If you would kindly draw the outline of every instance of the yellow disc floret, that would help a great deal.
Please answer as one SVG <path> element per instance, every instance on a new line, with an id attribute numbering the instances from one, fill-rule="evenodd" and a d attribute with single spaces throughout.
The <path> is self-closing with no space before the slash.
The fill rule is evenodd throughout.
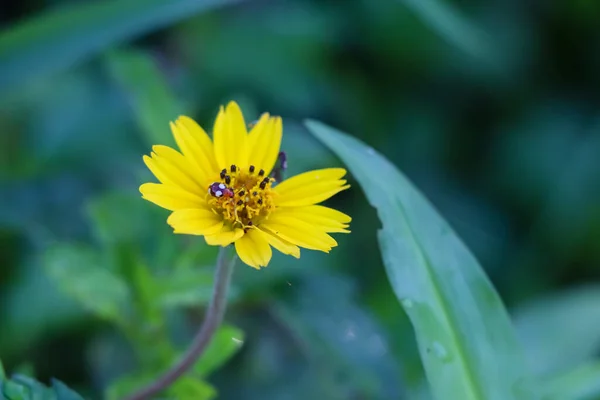
<path id="1" fill-rule="evenodd" d="M 246 230 L 252 226 L 258 225 L 260 221 L 266 218 L 274 208 L 272 184 L 274 179 L 265 176 L 264 170 L 257 170 L 252 164 L 246 170 L 231 164 L 229 169 L 223 169 L 220 173 L 219 179 L 210 185 L 208 189 L 207 202 L 215 213 L 219 215 L 234 228 L 242 228 Z"/>

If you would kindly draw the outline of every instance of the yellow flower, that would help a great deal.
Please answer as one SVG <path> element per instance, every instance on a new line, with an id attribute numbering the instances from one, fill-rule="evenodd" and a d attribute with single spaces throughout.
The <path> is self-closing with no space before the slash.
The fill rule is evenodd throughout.
<path id="1" fill-rule="evenodd" d="M 202 235 L 209 245 L 226 246 L 233 243 L 240 259 L 251 267 L 258 268 L 267 266 L 272 256 L 271 246 L 283 253 L 300 258 L 300 247 L 327 252 L 338 244 L 328 233 L 337 232 L 346 233 L 351 218 L 336 210 L 316 204 L 349 187 L 342 178 L 347 172 L 341 168 L 321 169 L 303 173 L 279 183 L 270 176 L 278 159 L 282 133 L 282 119 L 264 113 L 248 133 L 241 110 L 235 102 L 230 102 L 226 108 L 221 107 L 214 125 L 213 134 L 214 144 L 202 128 L 190 118 L 182 116 L 170 126 L 181 153 L 167 146 L 155 145 L 150 157 L 144 155 L 144 162 L 161 183 L 145 183 L 139 188 L 143 198 L 173 212 L 166 221 L 178 234 Z"/>

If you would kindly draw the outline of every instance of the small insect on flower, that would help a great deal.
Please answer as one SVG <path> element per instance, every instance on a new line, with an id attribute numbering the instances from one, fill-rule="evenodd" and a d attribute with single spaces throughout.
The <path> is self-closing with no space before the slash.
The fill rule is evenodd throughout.
<path id="1" fill-rule="evenodd" d="M 218 198 L 223 196 L 226 197 L 230 198 L 234 197 L 234 192 L 224 184 L 219 182 L 215 182 L 210 185 L 208 189 L 208 193 L 212 196 Z"/>

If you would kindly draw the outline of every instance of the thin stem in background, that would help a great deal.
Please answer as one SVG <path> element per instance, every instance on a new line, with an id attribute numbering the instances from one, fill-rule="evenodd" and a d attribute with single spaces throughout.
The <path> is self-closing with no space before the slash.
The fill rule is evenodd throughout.
<path id="1" fill-rule="evenodd" d="M 128 400 L 143 400 L 148 399 L 167 388 L 190 369 L 202 354 L 213 336 L 216 330 L 220 325 L 223 319 L 227 303 L 227 293 L 231 278 L 233 269 L 235 262 L 235 258 L 229 258 L 227 248 L 221 247 L 219 252 L 216 269 L 212 298 L 206 313 L 204 321 L 190 346 L 182 358 L 175 365 L 156 380 L 147 386 L 140 389 L 125 399 Z"/>

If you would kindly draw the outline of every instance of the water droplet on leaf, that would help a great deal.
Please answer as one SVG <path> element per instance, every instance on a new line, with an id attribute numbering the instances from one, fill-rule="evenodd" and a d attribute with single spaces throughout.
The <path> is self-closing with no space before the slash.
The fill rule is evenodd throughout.
<path id="1" fill-rule="evenodd" d="M 431 347 L 431 351 L 436 358 L 443 362 L 446 362 L 450 360 L 450 356 L 448 352 L 444 346 L 441 343 L 437 342 L 433 342 L 432 346 Z"/>

